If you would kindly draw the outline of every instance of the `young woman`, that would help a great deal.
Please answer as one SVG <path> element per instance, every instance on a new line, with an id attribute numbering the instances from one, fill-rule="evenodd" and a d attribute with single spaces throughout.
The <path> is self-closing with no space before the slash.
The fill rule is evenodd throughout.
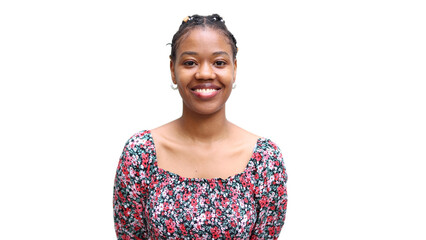
<path id="1" fill-rule="evenodd" d="M 116 175 L 114 190 L 114 214 L 115 226 L 118 239 L 277 239 L 284 223 L 287 203 L 286 181 L 287 177 L 281 153 L 278 147 L 270 140 L 250 133 L 229 122 L 225 115 L 225 104 L 232 91 L 236 78 L 237 62 L 236 58 L 237 50 L 235 38 L 227 29 L 222 18 L 218 14 L 207 16 L 194 15 L 184 19 L 171 44 L 170 69 L 174 89 L 178 89 L 183 101 L 183 112 L 180 118 L 155 129 L 142 131 L 131 137 L 126 144 L 122 153 Z"/>

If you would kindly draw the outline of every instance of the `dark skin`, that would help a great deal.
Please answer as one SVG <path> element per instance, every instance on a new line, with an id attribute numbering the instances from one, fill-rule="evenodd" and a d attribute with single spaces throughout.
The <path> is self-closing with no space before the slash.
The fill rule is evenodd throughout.
<path id="1" fill-rule="evenodd" d="M 208 28 L 196 28 L 190 31 L 182 40 L 177 52 L 175 61 L 171 60 L 170 65 L 172 80 L 177 85 L 183 101 L 183 112 L 181 117 L 151 131 L 156 147 L 158 167 L 188 178 L 220 178 L 224 179 L 244 171 L 251 156 L 256 143 L 259 137 L 235 125 L 227 120 L 225 112 L 225 104 L 232 91 L 232 85 L 235 81 L 236 76 L 237 62 L 232 56 L 232 50 L 227 38 L 220 31 Z M 199 98 L 194 92 L 194 86 L 207 83 L 216 86 L 217 95 L 207 98 Z"/>

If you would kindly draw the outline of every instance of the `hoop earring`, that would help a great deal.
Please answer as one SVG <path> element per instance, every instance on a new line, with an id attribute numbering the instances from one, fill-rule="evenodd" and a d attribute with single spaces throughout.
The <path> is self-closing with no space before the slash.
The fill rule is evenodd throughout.
<path id="1" fill-rule="evenodd" d="M 235 82 L 234 82 L 232 86 L 232 89 L 235 89 L 237 85 Z"/>
<path id="2" fill-rule="evenodd" d="M 177 90 L 178 89 L 178 85 L 173 83 L 170 85 L 173 90 Z"/>

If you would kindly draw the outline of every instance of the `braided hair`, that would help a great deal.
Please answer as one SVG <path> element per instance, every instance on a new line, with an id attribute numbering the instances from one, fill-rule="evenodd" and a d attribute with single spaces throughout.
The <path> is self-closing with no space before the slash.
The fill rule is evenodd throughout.
<path id="1" fill-rule="evenodd" d="M 214 14 L 206 16 L 202 16 L 195 14 L 197 15 L 188 16 L 184 18 L 177 32 L 174 34 L 171 45 L 171 53 L 170 57 L 172 61 L 176 61 L 176 51 L 179 46 L 183 36 L 185 36 L 189 31 L 198 27 L 204 28 L 207 27 L 221 31 L 228 39 L 232 49 L 233 58 L 235 60 L 238 49 L 236 45 L 237 42 L 235 38 L 232 33 L 228 30 L 222 17 L 217 14 Z"/>

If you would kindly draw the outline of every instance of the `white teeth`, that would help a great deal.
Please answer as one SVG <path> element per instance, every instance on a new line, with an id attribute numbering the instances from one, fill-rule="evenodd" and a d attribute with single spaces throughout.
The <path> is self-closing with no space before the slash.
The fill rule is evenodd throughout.
<path id="1" fill-rule="evenodd" d="M 214 89 L 195 89 L 195 92 L 210 93 L 218 90 Z"/>

